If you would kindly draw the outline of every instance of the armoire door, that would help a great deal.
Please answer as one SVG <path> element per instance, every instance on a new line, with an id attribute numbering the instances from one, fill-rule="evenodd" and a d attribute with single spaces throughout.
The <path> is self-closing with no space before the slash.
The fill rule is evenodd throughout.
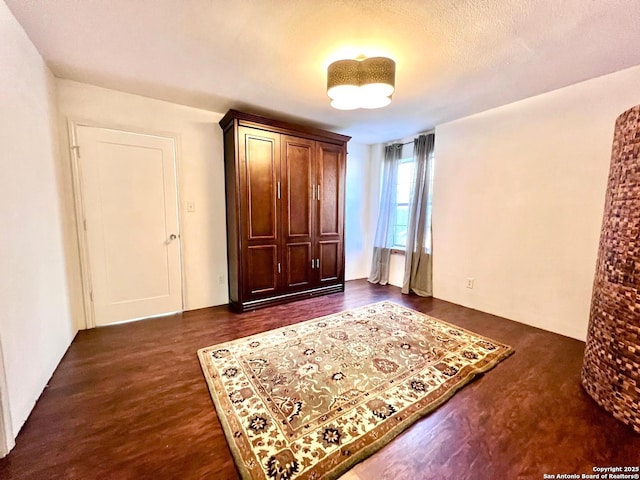
<path id="1" fill-rule="evenodd" d="M 313 204 L 316 188 L 314 171 L 315 141 L 291 136 L 282 136 L 282 203 L 283 269 L 282 273 L 283 288 L 289 291 L 307 288 L 317 282 L 317 271 L 313 254 Z"/>
<path id="2" fill-rule="evenodd" d="M 315 249 L 318 260 L 317 264 L 320 284 L 335 282 L 343 278 L 343 237 L 344 173 L 345 152 L 342 146 L 326 143 L 316 142 L 316 185 L 317 204 Z"/>
<path id="3" fill-rule="evenodd" d="M 242 238 L 243 262 L 243 289 L 246 298 L 256 298 L 275 294 L 280 288 L 280 239 L 279 228 L 280 222 L 279 199 L 281 195 L 280 176 L 280 135 L 259 129 L 239 127 L 239 141 L 244 145 L 240 150 L 239 162 L 241 183 Z"/>

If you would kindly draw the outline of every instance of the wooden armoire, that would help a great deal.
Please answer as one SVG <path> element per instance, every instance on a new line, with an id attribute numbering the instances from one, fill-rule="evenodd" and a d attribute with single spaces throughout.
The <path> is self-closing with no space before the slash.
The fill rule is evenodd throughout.
<path id="1" fill-rule="evenodd" d="M 344 291 L 344 213 L 346 145 L 351 137 L 231 110 L 219 122 L 223 130 L 224 146 L 230 305 L 233 309 L 240 312 L 312 296 Z"/>

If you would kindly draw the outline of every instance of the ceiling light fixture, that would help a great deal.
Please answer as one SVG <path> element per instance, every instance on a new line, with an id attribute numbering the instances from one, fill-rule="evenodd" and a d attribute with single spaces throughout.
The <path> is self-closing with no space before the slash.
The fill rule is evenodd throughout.
<path id="1" fill-rule="evenodd" d="M 327 71 L 327 94 L 331 99 L 331 107 L 342 110 L 352 110 L 360 108 L 371 109 L 380 108 L 390 104 L 392 95 L 395 89 L 395 71 L 396 65 L 393 60 L 385 57 L 376 57 L 352 59 L 339 60 L 330 64 Z"/>

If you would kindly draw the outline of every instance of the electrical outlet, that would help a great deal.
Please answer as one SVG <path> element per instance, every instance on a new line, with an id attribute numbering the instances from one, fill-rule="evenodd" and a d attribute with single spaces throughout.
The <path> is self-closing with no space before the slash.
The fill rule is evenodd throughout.
<path id="1" fill-rule="evenodd" d="M 474 287 L 474 278 L 468 277 L 466 280 L 466 288 L 471 289 L 475 288 Z"/>
<path id="2" fill-rule="evenodd" d="M 195 202 L 187 202 L 186 204 L 187 208 L 187 212 L 195 212 Z"/>

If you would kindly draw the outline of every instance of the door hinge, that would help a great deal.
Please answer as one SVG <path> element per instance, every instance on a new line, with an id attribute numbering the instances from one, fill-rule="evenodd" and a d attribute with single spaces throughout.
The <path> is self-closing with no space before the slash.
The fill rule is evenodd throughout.
<path id="1" fill-rule="evenodd" d="M 72 144 L 71 149 L 76 151 L 77 158 L 80 158 L 80 146 L 78 145 L 73 145 Z"/>
<path id="2" fill-rule="evenodd" d="M 320 267 L 320 261 L 318 257 L 316 260 L 316 268 L 319 269 Z"/>
<path id="3" fill-rule="evenodd" d="M 321 192 L 320 188 L 320 184 L 318 184 L 317 187 L 317 200 L 320 201 L 320 196 L 321 196 L 320 192 Z"/>
<path id="4" fill-rule="evenodd" d="M 279 180 L 277 183 L 277 198 L 280 199 L 281 199 L 281 185 Z"/>
<path id="5" fill-rule="evenodd" d="M 93 292 L 91 291 L 90 290 L 89 294 L 91 302 L 93 302 Z"/>
<path id="6" fill-rule="evenodd" d="M 281 272 L 281 264 L 279 261 L 277 264 L 277 269 L 279 275 Z"/>

